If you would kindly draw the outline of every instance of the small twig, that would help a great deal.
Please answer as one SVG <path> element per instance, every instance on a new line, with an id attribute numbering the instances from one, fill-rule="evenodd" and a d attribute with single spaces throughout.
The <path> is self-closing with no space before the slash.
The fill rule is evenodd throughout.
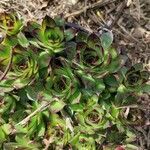
<path id="1" fill-rule="evenodd" d="M 147 144 L 147 148 L 150 148 L 150 127 L 148 127 L 148 131 Z"/>
<path id="2" fill-rule="evenodd" d="M 102 7 L 109 4 L 116 2 L 118 0 L 109 0 L 101 1 L 101 0 L 91 5 L 87 6 L 83 9 L 81 9 L 70 14 L 68 14 L 65 16 L 63 17 L 66 18 L 74 16 L 77 16 L 85 12 L 85 10 L 93 9 Z"/>
<path id="3" fill-rule="evenodd" d="M 107 14 L 109 14 L 116 10 L 118 6 L 119 5 L 115 5 L 115 6 L 111 8 L 108 10 L 107 9 Z"/>
<path id="4" fill-rule="evenodd" d="M 118 11 L 116 16 L 115 17 L 115 18 L 109 27 L 111 30 L 113 28 L 116 23 L 117 23 L 121 16 L 125 7 L 126 7 L 126 0 L 125 0 L 121 3 L 120 7 L 119 11 Z"/>
<path id="5" fill-rule="evenodd" d="M 50 145 L 53 141 L 54 135 L 50 136 L 48 140 L 46 139 L 43 140 L 45 144 L 45 148 L 42 150 L 48 150 Z"/>
<path id="6" fill-rule="evenodd" d="M 41 112 L 47 108 L 48 108 L 51 103 L 52 102 L 45 102 L 47 103 L 43 103 L 42 105 L 29 115 L 20 122 L 15 125 L 15 126 L 22 125 L 26 125 L 30 119 L 38 113 Z"/>
<path id="7" fill-rule="evenodd" d="M 139 44 L 141 44 L 139 40 L 132 36 L 123 26 L 118 23 L 117 24 L 120 28 L 126 35 L 130 37 L 130 39 L 138 43 Z"/>
<path id="8" fill-rule="evenodd" d="M 87 22 L 84 18 L 85 17 L 81 16 L 81 23 L 82 21 L 84 25 L 82 26 L 86 26 L 86 29 L 90 32 L 92 33 L 93 31 Z"/>
<path id="9" fill-rule="evenodd" d="M 66 27 L 71 27 L 76 29 L 79 30 L 91 33 L 91 31 L 87 29 L 86 29 L 79 25 L 74 23 L 66 23 Z"/>
<path id="10" fill-rule="evenodd" d="M 4 72 L 0 77 L 0 81 L 2 81 L 5 77 L 9 71 L 10 70 L 13 58 L 13 47 L 10 51 L 10 60 Z"/>
<path id="11" fill-rule="evenodd" d="M 126 106 L 118 107 L 119 109 L 126 108 L 138 108 L 140 106 L 136 105 L 130 105 Z"/>
<path id="12" fill-rule="evenodd" d="M 114 28 L 113 31 L 116 32 L 122 36 L 124 36 L 122 37 L 130 42 L 135 42 L 139 44 L 139 40 L 138 43 L 136 39 L 133 38 L 135 37 L 131 37 L 132 35 L 130 37 L 129 33 L 125 32 L 126 31 L 122 29 L 122 33 L 120 30 Z"/>
<path id="13" fill-rule="evenodd" d="M 130 111 L 130 107 L 127 107 L 125 113 L 124 112 L 124 117 L 127 119 L 128 116 Z"/>
<path id="14" fill-rule="evenodd" d="M 86 10 L 87 5 L 87 1 L 89 0 L 85 0 L 84 5 L 85 5 L 84 10 L 84 17 L 86 17 L 86 13 L 87 9 Z"/>
<path id="15" fill-rule="evenodd" d="M 92 11 L 90 11 L 92 12 L 87 14 L 90 19 L 97 24 L 101 25 L 99 26 L 104 26 L 103 22 L 102 24 L 101 22 L 94 12 Z"/>

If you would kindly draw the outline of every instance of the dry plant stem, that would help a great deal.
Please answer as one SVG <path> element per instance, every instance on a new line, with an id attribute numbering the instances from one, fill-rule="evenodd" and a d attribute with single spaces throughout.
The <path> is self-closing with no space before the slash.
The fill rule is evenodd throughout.
<path id="1" fill-rule="evenodd" d="M 104 26 L 103 22 L 102 24 L 101 22 L 94 12 L 92 11 L 90 11 L 92 12 L 87 14 L 90 19 L 97 24 L 101 25 L 99 26 Z"/>
<path id="2" fill-rule="evenodd" d="M 123 26 L 118 23 L 117 24 L 120 28 L 126 35 L 130 37 L 131 41 L 132 39 L 133 41 L 139 43 L 137 44 L 141 44 L 139 40 L 132 36 Z"/>
<path id="3" fill-rule="evenodd" d="M 87 1 L 89 0 L 85 0 L 84 5 L 85 5 L 84 10 L 84 17 L 86 17 L 86 13 L 87 9 L 86 10 L 87 5 Z"/>
<path id="4" fill-rule="evenodd" d="M 111 30 L 113 28 L 116 23 L 117 23 L 121 16 L 125 7 L 126 7 L 126 0 L 124 0 L 121 4 L 120 8 L 116 16 L 115 17 L 115 18 L 112 23 L 109 27 Z"/>
<path id="5" fill-rule="evenodd" d="M 77 24 L 73 23 L 66 23 L 66 26 L 69 27 L 75 28 L 75 29 L 87 32 L 92 33 L 92 31 L 84 28 L 81 26 Z"/>
<path id="6" fill-rule="evenodd" d="M 76 16 L 80 15 L 80 14 L 85 12 L 85 10 L 93 9 L 102 7 L 109 4 L 116 2 L 118 0 L 109 0 L 101 1 L 101 0 L 89 6 L 87 6 L 83 9 L 76 11 L 70 14 L 68 14 L 65 16 L 64 17 L 64 18 L 73 17 L 71 16 Z"/>
<path id="7" fill-rule="evenodd" d="M 148 133 L 147 144 L 147 148 L 150 148 L 150 127 L 148 127 Z"/>
<path id="8" fill-rule="evenodd" d="M 47 143 L 44 149 L 42 150 L 49 150 L 49 147 L 53 141 L 54 135 L 52 137 L 51 135 L 47 141 Z"/>
<path id="9" fill-rule="evenodd" d="M 86 20 L 85 20 L 83 16 L 80 16 L 82 21 L 86 27 L 87 30 L 91 33 L 93 33 L 93 31 L 90 27 Z"/>
<path id="10" fill-rule="evenodd" d="M 10 52 L 10 60 L 4 72 L 0 77 L 0 81 L 1 81 L 5 78 L 11 67 L 12 62 L 13 58 L 13 47 Z"/>
<path id="11" fill-rule="evenodd" d="M 118 107 L 119 109 L 128 108 L 138 108 L 140 106 L 136 105 L 130 105 L 126 106 Z"/>
<path id="12" fill-rule="evenodd" d="M 47 108 L 48 108 L 51 103 L 52 102 L 46 102 L 44 103 L 38 108 L 24 119 L 20 122 L 15 125 L 15 126 L 22 125 L 23 125 L 23 126 L 27 124 L 30 119 L 38 113 L 41 112 Z"/>

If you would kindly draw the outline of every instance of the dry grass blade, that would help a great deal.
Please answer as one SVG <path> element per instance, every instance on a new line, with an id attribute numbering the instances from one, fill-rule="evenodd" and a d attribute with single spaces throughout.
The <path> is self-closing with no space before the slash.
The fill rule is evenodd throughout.
<path id="1" fill-rule="evenodd" d="M 121 16 L 125 7 L 126 7 L 126 0 L 125 0 L 121 3 L 119 11 L 117 13 L 117 15 L 116 15 L 114 20 L 110 26 L 110 28 L 113 28 L 114 26 L 117 22 Z"/>
<path id="2" fill-rule="evenodd" d="M 41 112 L 47 108 L 48 108 L 51 103 L 52 102 L 46 102 L 44 103 L 38 108 L 24 119 L 20 122 L 15 125 L 15 126 L 22 125 L 23 125 L 23 126 L 27 124 L 30 119 L 38 113 Z"/>
<path id="3" fill-rule="evenodd" d="M 68 18 L 73 16 L 77 16 L 80 15 L 80 14 L 85 12 L 85 10 L 93 9 L 102 7 L 109 4 L 116 2 L 118 0 L 113 0 L 109 1 L 111 0 L 101 1 L 101 0 L 89 6 L 87 6 L 83 9 L 76 11 L 70 14 L 68 14 L 65 16 L 64 17 L 64 18 Z"/>

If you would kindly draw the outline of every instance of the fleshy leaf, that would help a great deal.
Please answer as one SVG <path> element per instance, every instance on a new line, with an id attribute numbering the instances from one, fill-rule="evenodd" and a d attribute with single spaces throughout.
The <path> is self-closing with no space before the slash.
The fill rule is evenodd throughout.
<path id="1" fill-rule="evenodd" d="M 65 20 L 60 16 L 56 16 L 54 19 L 57 26 L 64 27 L 65 25 Z"/>
<path id="2" fill-rule="evenodd" d="M 101 38 L 101 43 L 104 50 L 108 49 L 111 45 L 113 41 L 113 35 L 111 31 L 110 32 L 106 32 L 102 34 L 100 40 Z"/>
<path id="3" fill-rule="evenodd" d="M 75 33 L 76 33 L 74 29 L 69 29 L 65 30 L 65 34 L 64 32 L 66 40 L 66 41 L 70 41 L 71 40 L 75 37 Z"/>
<path id="4" fill-rule="evenodd" d="M 56 25 L 55 21 L 50 17 L 46 15 L 42 22 L 42 28 L 45 29 L 47 27 L 54 28 Z"/>
<path id="5" fill-rule="evenodd" d="M 27 39 L 21 31 L 17 36 L 18 37 L 18 41 L 20 45 L 26 48 L 29 46 L 29 43 Z"/>
<path id="6" fill-rule="evenodd" d="M 50 106 L 51 111 L 56 113 L 57 112 L 58 112 L 63 109 L 63 108 L 65 105 L 65 103 L 63 101 L 59 100 L 60 101 L 53 101 Z"/>
<path id="7" fill-rule="evenodd" d="M 88 33 L 82 31 L 78 32 L 78 35 L 76 37 L 76 41 L 79 42 L 87 42 L 88 34 Z"/>
<path id="8" fill-rule="evenodd" d="M 97 35 L 93 33 L 92 35 L 91 33 L 89 37 L 88 35 L 87 43 L 90 48 L 94 48 L 98 45 L 100 45 L 100 40 L 98 36 Z"/>

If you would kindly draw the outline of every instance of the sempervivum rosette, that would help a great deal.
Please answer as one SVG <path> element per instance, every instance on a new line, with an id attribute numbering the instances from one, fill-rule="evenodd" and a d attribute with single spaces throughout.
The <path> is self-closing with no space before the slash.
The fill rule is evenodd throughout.
<path id="1" fill-rule="evenodd" d="M 118 73 L 118 80 L 120 84 L 117 90 L 117 94 L 115 98 L 118 103 L 119 101 L 127 104 L 133 104 L 137 99 L 138 94 L 142 92 L 149 92 L 150 88 L 149 84 L 147 84 L 147 82 L 149 79 L 149 72 L 145 70 L 144 69 L 142 64 L 141 63 L 137 63 L 130 68 L 124 67 Z"/>
<path id="2" fill-rule="evenodd" d="M 29 22 L 27 28 L 26 28 L 28 32 L 32 38 L 31 43 L 37 46 L 37 45 L 42 49 L 43 49 L 50 54 L 57 53 L 63 50 L 64 48 L 64 38 L 65 40 L 64 32 L 64 28 L 62 24 L 60 27 L 56 21 L 48 16 L 46 16 L 43 20 L 42 25 L 40 25 L 34 22 Z"/>
<path id="3" fill-rule="evenodd" d="M 69 140 L 70 140 L 71 137 L 69 129 L 67 127 L 67 122 L 56 114 L 52 113 L 50 116 L 50 124 L 49 122 L 47 129 L 48 127 L 47 136 L 46 134 L 47 138 L 51 138 L 52 139 L 50 148 L 53 149 L 62 149 L 67 145 Z"/>
<path id="4" fill-rule="evenodd" d="M 62 20 L 57 18 L 53 19 L 47 16 L 43 19 L 41 24 L 35 21 L 31 21 L 22 27 L 22 21 L 16 15 L 3 13 L 0 19 L 0 102 L 0 138 L 0 149 L 10 149 L 16 147 L 19 149 L 52 149 L 59 150 L 66 149 L 81 150 L 114 149 L 119 149 L 128 145 L 133 146 L 129 144 L 134 137 L 126 126 L 130 125 L 135 126 L 144 124 L 146 119 L 142 110 L 130 107 L 137 99 L 138 94 L 144 92 L 149 92 L 150 86 L 146 83 L 149 78 L 149 73 L 143 69 L 141 65 L 137 64 L 128 69 L 128 63 L 124 64 L 128 56 L 122 56 L 122 53 L 118 51 L 111 45 L 113 41 L 113 36 L 111 31 L 105 29 L 101 32 L 90 33 L 84 29 L 72 23 L 66 23 Z"/>
<path id="5" fill-rule="evenodd" d="M 66 56 L 70 57 L 71 55 L 73 65 L 75 65 L 74 69 L 75 68 L 78 69 L 83 70 L 87 73 L 92 73 L 92 75 L 100 77 L 102 74 L 106 74 L 110 72 L 114 72 L 118 70 L 120 68 L 121 64 L 121 58 L 115 49 L 111 47 L 106 48 L 104 47 L 102 42 L 101 37 L 100 37 L 94 33 L 90 34 L 82 31 L 83 32 L 79 31 L 76 36 L 75 41 L 77 43 L 72 43 L 73 46 L 67 46 L 72 50 L 68 51 L 65 52 L 69 54 Z M 69 53 L 72 53 L 72 55 L 70 54 Z"/>
<path id="6" fill-rule="evenodd" d="M 93 96 L 89 99 L 87 104 L 84 106 L 83 106 L 82 110 L 76 112 L 76 117 L 79 123 L 90 132 L 93 133 L 99 129 L 102 129 L 107 128 L 107 122 L 104 117 L 105 112 L 104 111 L 98 103 L 98 97 L 95 95 Z"/>
<path id="7" fill-rule="evenodd" d="M 0 13 L 1 18 L 0 19 L 0 29 L 6 32 L 7 35 L 15 35 L 21 30 L 23 26 L 23 22 L 21 18 L 20 19 L 19 14 L 15 13 L 2 13 L 1 15 Z"/>
<path id="8" fill-rule="evenodd" d="M 81 132 L 81 129 L 84 128 L 79 126 L 79 128 L 76 128 L 75 126 L 75 132 L 76 132 L 75 134 L 71 139 L 69 143 L 71 143 L 71 144 L 73 148 L 73 149 L 78 150 L 78 149 L 83 150 L 96 150 L 96 146 L 95 142 L 94 137 L 86 133 L 86 130 L 85 133 Z"/>
<path id="9" fill-rule="evenodd" d="M 20 88 L 28 84 L 33 80 L 35 79 L 38 71 L 38 64 L 36 59 L 32 51 L 33 50 L 26 50 L 23 48 L 19 46 L 15 46 L 17 47 L 13 48 L 13 52 L 14 56 L 11 68 L 6 77 L 6 82 L 11 84 L 13 87 Z"/>
<path id="10" fill-rule="evenodd" d="M 75 77 L 72 72 L 71 68 L 67 67 L 61 67 L 63 68 L 58 68 L 57 70 L 57 68 L 53 70 L 52 71 L 50 75 L 46 80 L 46 82 L 45 86 L 48 91 L 50 91 L 51 94 L 55 96 L 65 97 L 66 99 L 70 97 L 70 94 L 75 92 L 76 88 L 78 87 L 78 83 Z"/>
<path id="11" fill-rule="evenodd" d="M 136 64 L 133 66 L 126 72 L 125 76 L 124 85 L 127 87 L 132 87 L 130 88 L 134 87 L 133 88 L 140 86 L 144 83 L 148 81 L 149 77 L 149 72 L 144 70 L 143 72 L 143 65 L 141 63 L 137 63 L 139 64 Z"/>

